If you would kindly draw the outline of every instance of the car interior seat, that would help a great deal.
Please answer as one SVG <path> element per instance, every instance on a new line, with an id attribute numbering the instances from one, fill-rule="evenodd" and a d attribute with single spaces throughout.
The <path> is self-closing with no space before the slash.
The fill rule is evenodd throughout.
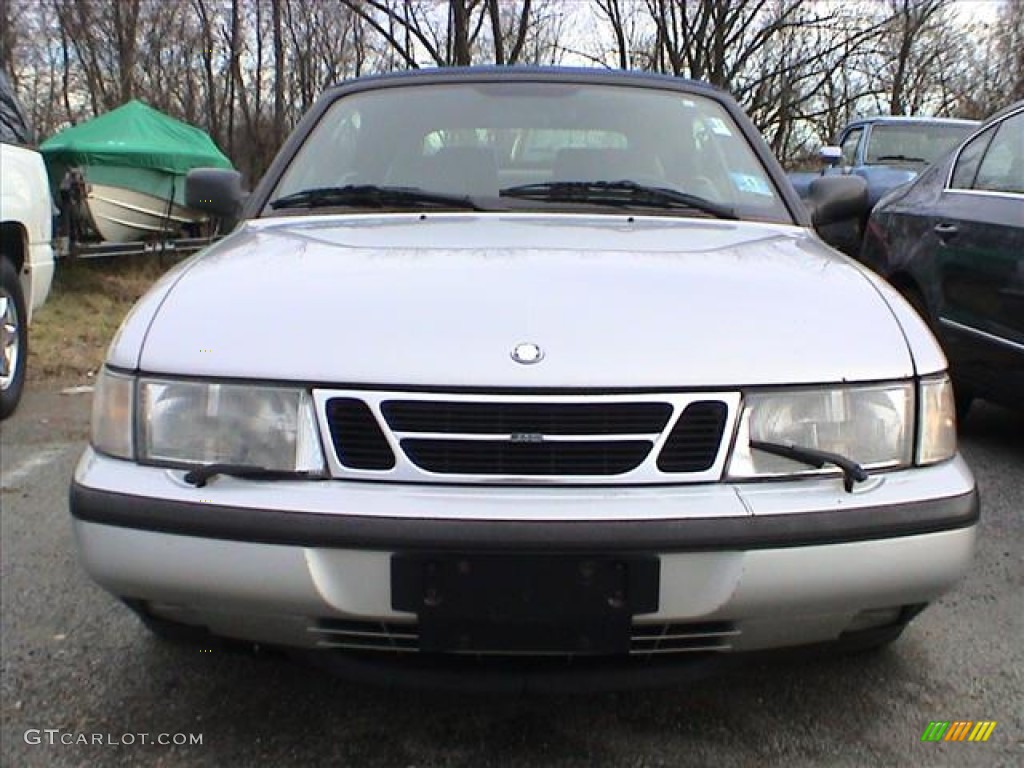
<path id="1" fill-rule="evenodd" d="M 1013 160 L 1010 165 L 1001 191 L 1013 193 L 1024 193 L 1024 155 L 1017 155 Z"/>
<path id="2" fill-rule="evenodd" d="M 660 178 L 663 174 L 655 158 L 633 150 L 614 148 L 593 148 L 571 147 L 558 150 L 554 159 L 552 173 L 552 181 L 588 181 L 649 180 L 653 177 Z"/>
<path id="3" fill-rule="evenodd" d="M 447 146 L 432 154 L 416 158 L 411 164 L 390 170 L 388 182 L 392 184 L 418 187 L 428 191 L 462 195 L 495 196 L 498 190 L 498 166 L 495 152 L 491 147 L 469 146 Z"/>

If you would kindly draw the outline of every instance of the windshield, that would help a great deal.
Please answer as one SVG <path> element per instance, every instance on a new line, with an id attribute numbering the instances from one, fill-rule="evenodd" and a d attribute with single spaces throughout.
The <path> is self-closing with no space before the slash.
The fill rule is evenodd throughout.
<path id="1" fill-rule="evenodd" d="M 961 124 L 919 123 L 884 124 L 879 123 L 872 126 L 870 139 L 866 154 L 866 164 L 877 164 L 888 165 L 904 163 L 919 164 L 930 164 L 939 159 L 955 147 L 976 128 L 976 124 L 970 123 Z"/>
<path id="2" fill-rule="evenodd" d="M 633 182 L 639 185 L 690 195 L 689 199 L 726 209 L 739 217 L 790 223 L 791 219 L 769 175 L 728 112 L 712 99 L 665 89 L 569 83 L 502 82 L 462 83 L 395 86 L 354 93 L 337 100 L 325 113 L 288 166 L 269 199 L 274 202 L 292 196 L 289 211 L 301 205 L 302 193 L 312 190 L 343 190 L 330 199 L 342 207 L 356 203 L 351 190 L 369 186 L 393 191 L 410 189 L 450 196 L 468 196 L 475 203 L 492 210 L 609 209 L 607 189 L 596 195 L 577 194 L 569 203 L 562 194 L 501 194 L 528 185 L 550 185 L 554 182 Z M 632 195 L 627 205 L 666 215 L 708 215 L 706 206 L 666 205 L 666 196 Z M 391 209 L 416 206 L 414 197 L 390 195 Z"/>

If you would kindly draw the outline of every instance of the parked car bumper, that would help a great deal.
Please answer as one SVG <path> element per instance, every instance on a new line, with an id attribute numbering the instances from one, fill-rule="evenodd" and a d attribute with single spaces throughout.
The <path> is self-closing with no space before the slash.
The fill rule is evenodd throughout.
<path id="1" fill-rule="evenodd" d="M 27 263 L 31 265 L 31 284 L 25 295 L 30 320 L 36 310 L 44 304 L 49 294 L 55 269 L 54 255 L 52 245 L 48 241 L 30 244 Z"/>
<path id="2" fill-rule="evenodd" d="M 144 606 L 149 615 L 204 627 L 219 636 L 305 648 L 344 646 L 361 623 L 384 628 L 366 647 L 415 626 L 416 614 L 392 607 L 392 557 L 399 553 L 490 553 L 655 558 L 660 570 L 657 610 L 633 617 L 634 635 L 674 625 L 693 628 L 690 649 L 728 652 L 758 650 L 833 640 L 848 631 L 892 619 L 902 609 L 929 603 L 957 582 L 969 566 L 974 546 L 978 501 L 973 479 L 960 458 L 933 467 L 889 474 L 882 486 L 864 495 L 845 494 L 835 478 L 753 484 L 620 489 L 526 488 L 405 487 L 331 481 L 262 483 L 223 478 L 200 490 L 182 483 L 178 472 L 108 458 L 87 450 L 77 469 L 70 500 L 81 560 L 92 577 L 113 594 Z M 705 648 L 699 641 L 701 632 L 711 633 Z"/>

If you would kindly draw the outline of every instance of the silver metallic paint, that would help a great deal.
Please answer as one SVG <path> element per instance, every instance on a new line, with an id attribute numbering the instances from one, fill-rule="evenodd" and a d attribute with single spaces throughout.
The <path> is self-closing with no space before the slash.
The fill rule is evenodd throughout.
<path id="1" fill-rule="evenodd" d="M 189 623 L 204 624 L 220 635 L 313 648 L 316 639 L 308 629 L 315 619 L 325 617 L 389 620 L 411 618 L 409 614 L 391 610 L 389 585 L 390 553 L 335 549 L 319 549 L 223 541 L 106 526 L 74 520 L 74 533 L 84 566 L 94 580 L 112 592 L 145 598 L 159 615 Z M 835 639 L 862 610 L 934 600 L 966 573 L 973 553 L 976 527 L 938 533 L 844 544 L 735 552 L 661 554 L 661 608 L 644 621 L 735 621 L 742 631 L 732 650 L 745 651 Z"/>
<path id="2" fill-rule="evenodd" d="M 757 515 L 797 514 L 817 511 L 886 506 L 959 496 L 973 489 L 974 479 L 961 456 L 929 467 L 885 473 L 886 482 L 867 494 L 845 494 L 840 476 L 814 476 L 791 480 L 629 487 L 459 486 L 332 481 L 312 482 L 303 480 L 263 482 L 220 476 L 201 489 L 183 482 L 184 471 L 142 466 L 98 454 L 89 447 L 82 456 L 74 476 L 85 487 L 135 496 L 143 508 L 147 497 L 200 504 L 206 503 L 243 508 L 417 520 L 621 521 L 676 520 Z"/>
<path id="3" fill-rule="evenodd" d="M 112 348 L 112 363 L 137 363 L 144 371 L 169 374 L 376 384 L 477 387 L 672 387 L 789 384 L 898 379 L 913 375 L 915 367 L 908 343 L 927 357 L 930 343 L 906 332 L 865 271 L 798 226 L 659 217 L 505 214 L 395 214 L 371 216 L 278 218 L 249 223 L 179 271 L 172 286 L 166 281 L 130 316 Z M 543 365 L 521 366 L 511 361 L 507 350 L 527 337 L 549 352 Z M 609 346 L 619 351 L 614 365 L 606 359 Z M 457 350 L 458 356 L 438 355 L 438 349 Z"/>

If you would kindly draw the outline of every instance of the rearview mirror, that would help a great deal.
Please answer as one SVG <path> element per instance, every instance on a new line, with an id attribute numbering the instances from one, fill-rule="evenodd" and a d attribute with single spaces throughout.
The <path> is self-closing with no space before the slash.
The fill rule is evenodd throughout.
<path id="1" fill-rule="evenodd" d="M 187 173 L 185 185 L 185 200 L 188 207 L 211 215 L 218 218 L 233 220 L 240 213 L 243 196 L 241 185 L 241 174 L 235 170 L 219 168 L 196 168 Z"/>
<path id="2" fill-rule="evenodd" d="M 867 188 L 867 183 L 862 177 L 852 176 L 823 176 L 816 179 L 810 184 L 808 196 L 804 202 L 810 212 L 813 224 L 817 227 L 849 219 L 865 217 L 869 210 Z"/>
<path id="3" fill-rule="evenodd" d="M 819 155 L 823 163 L 824 164 L 829 167 L 833 167 L 839 164 L 842 158 L 842 149 L 838 146 L 825 146 L 821 148 Z"/>

